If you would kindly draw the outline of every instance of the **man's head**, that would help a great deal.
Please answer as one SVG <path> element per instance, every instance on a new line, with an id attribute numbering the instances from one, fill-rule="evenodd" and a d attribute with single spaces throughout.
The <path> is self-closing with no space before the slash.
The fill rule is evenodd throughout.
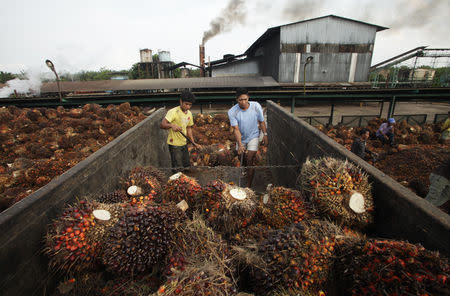
<path id="1" fill-rule="evenodd" d="M 238 104 L 241 109 L 247 109 L 249 105 L 248 99 L 249 100 L 248 90 L 245 88 L 237 88 L 236 91 L 236 99 Z"/>
<path id="2" fill-rule="evenodd" d="M 370 131 L 366 128 L 364 128 L 360 130 L 359 134 L 361 138 L 361 139 L 366 140 L 368 139 L 370 135 Z"/>
<path id="3" fill-rule="evenodd" d="M 182 110 L 183 111 L 185 112 L 191 108 L 193 103 L 195 103 L 195 95 L 189 91 L 187 90 L 183 90 L 180 96 L 180 106 Z"/>
<path id="4" fill-rule="evenodd" d="M 394 125 L 396 123 L 394 118 L 389 118 L 388 121 L 389 126 L 390 125 Z"/>

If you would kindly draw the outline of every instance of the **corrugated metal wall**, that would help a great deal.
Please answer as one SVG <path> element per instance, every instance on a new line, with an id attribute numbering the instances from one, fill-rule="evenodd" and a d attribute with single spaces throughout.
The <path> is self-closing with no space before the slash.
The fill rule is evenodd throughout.
<path id="1" fill-rule="evenodd" d="M 282 26 L 280 34 L 280 41 L 282 44 L 286 43 L 291 44 L 293 43 L 298 44 L 307 43 L 312 44 L 317 43 L 322 44 L 326 43 L 339 44 L 373 44 L 375 40 L 376 27 L 360 23 L 334 17 L 328 17 L 304 22 L 295 24 Z"/>
<path id="2" fill-rule="evenodd" d="M 306 66 L 306 82 L 358 82 L 367 81 L 369 68 L 371 63 L 373 47 L 377 27 L 334 17 L 328 17 L 280 27 L 280 46 L 281 52 L 279 62 L 279 68 L 278 82 L 303 82 L 305 61 L 308 56 L 314 56 L 312 63 Z M 352 59 L 353 54 L 353 70 L 351 73 Z"/>
<path id="3" fill-rule="evenodd" d="M 213 77 L 235 76 L 240 75 L 261 75 L 260 64 L 257 58 L 250 60 L 238 61 L 222 65 L 213 67 L 212 76 Z"/>
<path id="4" fill-rule="evenodd" d="M 279 76 L 279 66 L 278 68 L 279 63 L 280 49 L 280 34 L 276 34 L 275 36 L 265 42 L 264 43 L 263 57 L 261 60 L 261 65 L 260 67 L 262 71 L 262 76 L 271 76 L 275 78 Z"/>

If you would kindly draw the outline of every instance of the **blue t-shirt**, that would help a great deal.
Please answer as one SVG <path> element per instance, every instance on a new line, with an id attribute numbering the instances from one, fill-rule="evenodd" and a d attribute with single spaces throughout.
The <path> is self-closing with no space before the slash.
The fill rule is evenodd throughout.
<path id="1" fill-rule="evenodd" d="M 234 105 L 228 112 L 228 116 L 230 121 L 230 125 L 233 126 L 239 125 L 238 126 L 242 136 L 241 140 L 245 145 L 251 140 L 259 137 L 259 133 L 258 122 L 263 122 L 264 118 L 262 109 L 261 105 L 257 102 L 249 102 L 250 105 L 248 109 L 244 111 L 240 108 L 238 104 Z"/>

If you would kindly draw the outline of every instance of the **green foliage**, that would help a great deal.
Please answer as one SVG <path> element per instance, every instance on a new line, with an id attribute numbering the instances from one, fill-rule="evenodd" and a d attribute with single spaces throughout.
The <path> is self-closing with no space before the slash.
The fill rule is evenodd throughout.
<path id="1" fill-rule="evenodd" d="M 111 76 L 114 71 L 108 69 L 102 68 L 98 71 L 83 71 L 79 72 L 74 75 L 74 80 L 86 81 L 101 80 L 109 80 Z"/>
<path id="2" fill-rule="evenodd" d="M 5 83 L 5 82 L 16 78 L 17 76 L 14 74 L 7 72 L 0 71 L 0 83 Z"/>
<path id="3" fill-rule="evenodd" d="M 179 68 L 175 69 L 171 72 L 173 72 L 173 78 L 181 78 L 181 70 L 182 69 Z"/>
<path id="4" fill-rule="evenodd" d="M 193 77 L 200 77 L 200 69 L 196 68 L 197 69 L 191 69 L 190 71 L 190 75 L 188 76 Z"/>
<path id="5" fill-rule="evenodd" d="M 151 75 L 147 75 L 146 71 L 144 71 L 139 67 L 139 63 L 135 63 L 131 68 L 129 71 L 129 78 L 132 79 L 139 79 L 152 78 Z"/>
<path id="6" fill-rule="evenodd" d="M 436 68 L 435 70 L 435 74 L 433 78 L 432 85 L 434 87 L 449 87 L 450 85 L 450 67 L 443 67 L 439 68 Z"/>

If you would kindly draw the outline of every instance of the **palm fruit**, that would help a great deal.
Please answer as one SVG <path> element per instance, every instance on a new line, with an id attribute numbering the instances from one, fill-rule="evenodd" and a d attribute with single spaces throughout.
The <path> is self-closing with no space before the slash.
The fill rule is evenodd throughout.
<path id="1" fill-rule="evenodd" d="M 126 205 L 123 215 L 115 225 L 110 230 L 105 242 L 105 251 L 102 257 L 102 261 L 109 271 L 119 274 L 138 274 L 145 271 L 165 258 L 166 254 L 172 243 L 172 239 L 175 229 L 175 224 L 184 217 L 184 213 L 172 204 L 164 205 L 149 203 L 139 203 L 135 205 Z"/>
<path id="2" fill-rule="evenodd" d="M 207 218 L 209 222 L 213 221 L 219 214 L 220 204 L 222 197 L 222 193 L 226 188 L 226 183 L 221 180 L 212 180 L 202 189 L 202 193 L 198 197 L 195 203 L 195 209 L 204 214 Z"/>
<path id="3" fill-rule="evenodd" d="M 199 262 L 216 261 L 219 267 L 224 270 L 231 270 L 230 264 L 231 252 L 227 244 L 213 229 L 209 227 L 204 219 L 198 212 L 194 212 L 192 218 L 185 221 L 181 224 L 175 237 L 175 243 L 166 261 L 166 266 L 175 265 L 172 263 L 178 262 L 183 264 L 176 264 L 174 269 L 179 269 L 182 271 L 186 264 L 189 265 L 195 265 Z"/>
<path id="4" fill-rule="evenodd" d="M 145 167 L 137 167 L 132 170 L 130 174 L 126 183 L 129 187 L 128 194 L 133 195 L 130 201 L 133 205 L 137 202 L 145 202 L 150 201 L 161 202 L 161 196 L 162 190 L 160 181 L 165 182 L 166 178 L 162 172 L 155 168 L 150 166 Z M 130 186 L 137 186 L 140 191 L 139 194 L 135 194 L 130 191 Z"/>
<path id="5" fill-rule="evenodd" d="M 237 186 L 233 186 L 218 180 L 209 183 L 205 188 L 202 200 L 200 202 L 202 205 L 202 212 L 215 230 L 226 236 L 228 238 L 240 230 L 246 227 L 253 219 L 257 211 L 256 197 L 253 191 L 248 188 L 241 188 Z"/>
<path id="6" fill-rule="evenodd" d="M 120 277 L 116 277 L 108 281 L 101 290 L 101 295 L 116 296 L 126 296 L 149 295 L 155 291 L 156 291 L 161 283 L 158 277 L 150 274 L 141 275 L 132 277 L 126 276 Z"/>
<path id="7" fill-rule="evenodd" d="M 155 296 L 194 295 L 216 295 L 220 296 L 231 295 L 236 295 L 236 288 L 232 279 L 226 275 L 217 268 L 217 262 L 202 262 L 204 263 L 194 266 L 190 266 L 183 271 L 170 278 L 164 285 L 160 286 L 157 292 L 150 295 Z"/>
<path id="8" fill-rule="evenodd" d="M 270 225 L 264 224 L 259 223 L 257 224 L 252 224 L 238 232 L 229 238 L 229 242 L 233 245 L 243 245 L 247 244 L 258 243 L 262 241 L 267 238 L 268 233 L 271 229 Z"/>
<path id="9" fill-rule="evenodd" d="M 55 290 L 51 295 L 54 296 L 81 296 L 102 295 L 101 287 L 105 285 L 105 282 L 103 273 L 95 272 L 88 273 L 83 273 L 75 277 L 71 277 L 64 280 L 59 283 Z"/>
<path id="10" fill-rule="evenodd" d="M 230 143 L 228 142 L 225 144 L 214 144 L 202 146 L 201 148 L 192 148 L 190 151 L 190 155 L 191 165 L 196 166 L 231 166 L 235 153 L 230 148 Z"/>
<path id="11" fill-rule="evenodd" d="M 266 223 L 274 228 L 281 228 L 289 225 L 293 223 L 297 223 L 305 219 L 309 219 L 314 216 L 312 207 L 299 191 L 282 187 L 274 187 L 269 184 L 266 195 L 263 198 L 263 202 L 260 206 L 260 211 Z"/>
<path id="12" fill-rule="evenodd" d="M 120 210 L 120 205 L 110 205 L 82 200 L 76 204 L 65 209 L 61 217 L 55 220 L 52 226 L 46 236 L 46 244 L 45 253 L 50 257 L 49 268 L 61 270 L 68 272 L 78 272 L 94 268 L 98 263 L 98 259 L 102 250 L 102 241 L 106 232 L 106 229 L 117 221 Z M 110 217 L 107 221 L 104 218 L 98 219 L 95 215 L 98 210 L 103 211 L 108 211 Z"/>
<path id="13" fill-rule="evenodd" d="M 163 193 L 163 202 L 173 202 L 177 203 L 181 201 L 181 200 L 185 200 L 191 208 L 194 205 L 196 200 L 202 189 L 200 185 L 196 179 L 187 176 L 180 172 L 171 176 L 168 181 L 164 188 Z"/>
<path id="14" fill-rule="evenodd" d="M 128 186 L 135 185 L 136 185 L 137 180 L 142 179 L 148 176 L 151 176 L 157 179 L 157 180 L 160 184 L 164 184 L 166 183 L 168 178 L 167 178 L 166 174 L 161 171 L 155 167 L 151 166 L 147 166 L 143 167 L 137 167 L 132 170 L 128 178 Z"/>
<path id="15" fill-rule="evenodd" d="M 205 116 L 204 114 L 200 113 L 201 114 L 197 114 L 194 118 L 195 125 L 199 127 L 204 125 L 206 123 Z"/>
<path id="16" fill-rule="evenodd" d="M 110 204 L 117 203 L 121 203 L 125 202 L 129 200 L 129 198 L 127 194 L 124 190 L 117 190 L 112 192 L 106 193 L 104 193 L 95 197 L 94 199 L 99 202 L 102 203 Z"/>
<path id="17" fill-rule="evenodd" d="M 371 191 L 371 187 L 368 181 L 368 176 L 358 167 L 346 161 L 336 159 L 329 157 L 308 160 L 304 163 L 297 181 L 301 188 L 317 208 L 320 214 L 335 221 L 340 224 L 361 229 L 373 222 L 373 216 L 374 206 Z"/>
<path id="18" fill-rule="evenodd" d="M 413 244 L 402 241 L 369 239 L 349 239 L 337 244 L 336 253 L 337 257 L 335 274 L 339 283 L 337 294 L 343 295 L 450 295 L 450 286 L 448 280 L 450 269 L 448 259 L 437 252 L 430 251 L 418 244 Z"/>
<path id="19" fill-rule="evenodd" d="M 247 279 L 247 285 L 250 284 L 256 294 L 264 294 L 282 287 L 292 292 L 300 289 L 305 293 L 318 293 L 327 283 L 332 265 L 332 254 L 334 250 L 336 236 L 341 234 L 340 229 L 331 223 L 318 220 L 303 221 L 281 229 L 269 231 L 268 238 L 257 245 L 256 251 L 249 247 L 237 249 L 239 260 L 249 274 L 240 276 Z"/>

